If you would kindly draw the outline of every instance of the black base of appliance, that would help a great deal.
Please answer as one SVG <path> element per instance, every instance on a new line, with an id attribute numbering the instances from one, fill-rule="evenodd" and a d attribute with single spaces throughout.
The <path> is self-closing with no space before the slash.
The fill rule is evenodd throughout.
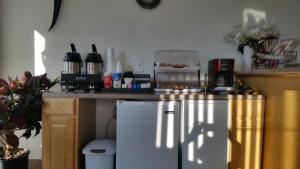
<path id="1" fill-rule="evenodd" d="M 94 91 L 101 91 L 103 88 L 102 74 L 66 74 L 62 73 L 61 76 L 61 89 L 64 91 L 74 91 L 81 90 L 85 92 Z"/>

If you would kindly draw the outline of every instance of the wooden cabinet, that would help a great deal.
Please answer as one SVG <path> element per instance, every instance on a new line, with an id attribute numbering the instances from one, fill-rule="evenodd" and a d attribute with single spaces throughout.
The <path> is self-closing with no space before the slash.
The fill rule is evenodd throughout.
<path id="1" fill-rule="evenodd" d="M 262 169 L 300 169 L 300 95 L 300 72 L 280 72 L 276 70 L 272 73 L 267 74 L 263 73 L 242 74 L 238 76 L 244 83 L 249 85 L 254 88 L 259 89 L 259 91 L 267 97 L 266 102 L 265 120 L 262 164 Z"/>
<path id="2" fill-rule="evenodd" d="M 241 99 L 237 98 L 235 99 L 229 100 L 229 134 L 229 140 L 228 169 L 261 169 L 262 148 L 263 138 L 264 111 L 264 99 Z"/>
<path id="3" fill-rule="evenodd" d="M 57 99 L 48 98 L 43 100 L 43 117 L 42 121 L 43 125 L 43 169 L 79 169 L 83 168 L 83 156 L 81 155 L 81 151 L 84 145 L 94 138 L 95 134 L 95 101 L 91 100 L 80 100 L 72 98 Z"/>
<path id="4" fill-rule="evenodd" d="M 74 149 L 75 147 L 75 117 L 69 116 L 65 116 L 63 117 L 48 117 L 43 124 L 46 134 L 44 134 L 44 157 L 45 164 L 44 165 L 44 169 L 56 169 L 60 168 L 65 169 L 74 169 L 75 155 Z"/>

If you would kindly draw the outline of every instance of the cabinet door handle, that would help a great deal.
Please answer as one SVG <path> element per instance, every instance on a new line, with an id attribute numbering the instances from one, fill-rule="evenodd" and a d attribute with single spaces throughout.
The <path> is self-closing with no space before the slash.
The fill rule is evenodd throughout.
<path id="1" fill-rule="evenodd" d="M 175 114 L 175 111 L 165 111 L 164 114 L 168 115 L 169 114 Z"/>

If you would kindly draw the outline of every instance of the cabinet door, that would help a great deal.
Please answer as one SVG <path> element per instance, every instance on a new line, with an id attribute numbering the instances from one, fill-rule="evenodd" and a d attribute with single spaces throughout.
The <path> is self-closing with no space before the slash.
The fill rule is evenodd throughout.
<path id="1" fill-rule="evenodd" d="M 43 115 L 42 119 L 43 127 L 43 169 L 77 169 L 77 158 L 75 140 L 76 142 L 76 134 L 75 136 L 76 129 L 76 125 L 75 121 L 77 114 L 77 100 L 73 98 L 45 98 L 43 101 Z"/>
<path id="2" fill-rule="evenodd" d="M 134 102 L 118 101 L 117 108 L 117 169 L 178 169 L 178 153 L 179 131 L 179 104 L 176 102 Z"/>
<path id="3" fill-rule="evenodd" d="M 181 119 L 180 121 L 181 125 L 180 129 L 181 137 L 180 139 L 182 151 L 182 169 L 227 169 L 227 148 L 228 128 L 227 130 L 228 103 L 227 101 L 217 100 L 186 100 L 182 102 L 181 109 Z"/>
<path id="4" fill-rule="evenodd" d="M 43 144 L 44 152 L 43 150 L 44 165 L 44 169 L 74 169 L 75 163 L 75 149 L 74 145 L 75 139 L 74 131 L 75 125 L 75 121 L 73 116 L 56 116 L 48 116 L 46 120 L 44 120 L 43 140 Z"/>
<path id="5" fill-rule="evenodd" d="M 264 108 L 264 100 L 238 99 L 236 100 L 229 100 L 230 110 L 229 128 L 230 132 L 229 153 L 229 169 L 261 169 L 262 145 L 263 134 Z"/>

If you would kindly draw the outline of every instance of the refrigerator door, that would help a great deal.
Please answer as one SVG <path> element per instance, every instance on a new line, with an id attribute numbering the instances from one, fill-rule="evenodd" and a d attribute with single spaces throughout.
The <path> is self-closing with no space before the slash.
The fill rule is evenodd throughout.
<path id="1" fill-rule="evenodd" d="M 181 132 L 180 138 L 182 154 L 181 158 L 182 162 L 182 169 L 227 169 L 227 145 L 228 131 L 227 126 L 228 116 L 227 118 L 228 110 L 228 102 L 224 100 L 184 100 L 181 105 L 180 134 Z"/>
<path id="2" fill-rule="evenodd" d="M 178 154 L 179 132 L 179 117 L 180 103 L 178 102 L 144 101 L 146 102 L 124 101 L 117 101 L 117 136 L 116 169 L 178 169 Z"/>

